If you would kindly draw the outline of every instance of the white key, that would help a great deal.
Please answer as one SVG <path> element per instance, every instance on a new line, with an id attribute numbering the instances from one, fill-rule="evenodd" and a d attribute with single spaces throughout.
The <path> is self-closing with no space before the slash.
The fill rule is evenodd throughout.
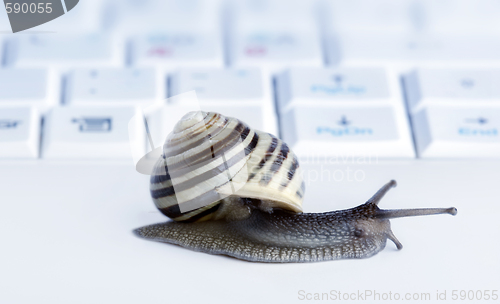
<path id="1" fill-rule="evenodd" d="M 442 0 L 438 1 L 432 0 L 421 0 L 420 3 L 425 9 L 425 15 L 426 29 L 434 32 L 460 34 L 482 34 L 489 33 L 498 34 L 500 31 L 500 21 L 498 17 L 500 14 L 500 2 L 496 0 Z"/>
<path id="2" fill-rule="evenodd" d="M 131 60 L 133 65 L 140 66 L 153 66 L 170 72 L 179 67 L 190 66 L 205 67 L 203 66 L 218 67 L 224 67 L 224 55 L 222 49 L 222 40 L 220 31 L 219 0 L 201 0 L 135 1 L 120 1 L 117 5 L 118 22 L 113 30 L 126 39 L 133 37 L 131 45 Z"/>
<path id="3" fill-rule="evenodd" d="M 358 108 L 354 107 L 296 107 L 281 116 L 282 137 L 288 143 L 293 151 L 298 155 L 309 159 L 359 157 L 368 157 L 373 160 L 382 157 L 414 157 L 413 145 L 405 116 L 397 115 L 393 108 L 389 106 L 369 107 Z"/>
<path id="4" fill-rule="evenodd" d="M 500 40 L 494 36 L 482 35 L 457 36 L 449 35 L 426 35 L 394 34 L 372 35 L 368 33 L 355 35 L 346 33 L 337 35 L 335 43 L 330 43 L 329 61 L 332 65 L 340 63 L 352 66 L 384 66 L 394 68 L 401 72 L 405 72 L 417 65 L 421 67 L 443 67 L 456 66 L 485 67 L 500 66 Z"/>
<path id="5" fill-rule="evenodd" d="M 241 119 L 255 128 L 275 134 L 277 133 L 276 119 L 273 108 L 273 104 L 270 92 L 270 85 L 267 80 L 263 78 L 261 72 L 257 69 L 182 69 L 175 74 L 172 80 L 172 95 L 176 95 L 188 91 L 195 90 L 202 110 L 219 112 L 229 116 L 234 116 Z"/>
<path id="6" fill-rule="evenodd" d="M 491 106 L 500 105 L 500 69 L 419 69 L 412 72 L 405 77 L 405 84 L 409 106 L 412 112 L 416 112 L 426 106 L 434 105 L 451 106 Z"/>
<path id="7" fill-rule="evenodd" d="M 166 97 L 166 77 L 163 77 L 152 68 L 138 69 L 100 68 L 102 69 L 78 69 L 71 72 L 68 78 L 68 86 L 66 90 L 66 103 L 73 105 L 127 105 L 139 104 L 144 106 L 155 103 L 161 103 Z"/>
<path id="8" fill-rule="evenodd" d="M 59 102 L 60 88 L 60 81 L 53 72 L 43 68 L 17 69 L 0 69 L 0 106 L 31 106 L 35 107 L 41 111 L 43 111 Z"/>
<path id="9" fill-rule="evenodd" d="M 129 139 L 129 122 L 137 112 L 135 107 L 58 107 L 53 109 L 46 118 L 45 123 L 42 157 L 52 159 L 73 159 L 77 158 L 86 159 L 132 159 L 131 146 Z M 135 147 L 140 146 L 145 147 L 145 140 L 139 120 L 130 129 L 135 135 L 137 143 L 133 143 Z"/>
<path id="10" fill-rule="evenodd" d="M 318 7 L 316 1 L 301 1 L 279 0 L 264 1 L 256 0 L 237 0 L 229 3 L 229 10 L 233 24 L 237 29 L 245 32 L 249 30 L 260 29 L 267 29 L 291 31 L 298 31 L 302 30 L 314 32 L 318 25 L 315 21 L 318 17 L 317 12 Z"/>
<path id="11" fill-rule="evenodd" d="M 192 66 L 201 67 L 224 67 L 224 61 L 221 38 L 217 34 L 208 32 L 166 32 L 139 36 L 134 39 L 132 43 L 132 61 L 135 66 L 149 66 L 171 70 L 180 67 Z"/>
<path id="12" fill-rule="evenodd" d="M 17 36 L 9 42 L 7 50 L 7 64 L 10 66 L 23 67 L 49 67 L 64 71 L 77 67 L 87 68 L 90 66 L 121 66 L 124 62 L 124 46 L 111 37 L 104 34 L 83 34 L 79 35 L 71 34 L 62 34 L 60 35 L 21 35 Z"/>
<path id="13" fill-rule="evenodd" d="M 327 22 L 333 31 L 352 31 L 375 32 L 406 32 L 414 30 L 418 25 L 418 13 L 422 13 L 421 7 L 417 1 L 409 0 L 380 0 L 376 1 L 370 0 L 352 0 L 348 1 L 338 0 L 332 0 L 327 2 L 327 9 L 329 14 L 327 16 Z"/>
<path id="14" fill-rule="evenodd" d="M 320 39 L 313 2 L 305 1 L 240 1 L 233 4 L 233 21 L 230 32 L 230 61 L 233 66 L 242 67 L 259 66 L 271 72 L 277 72 L 288 66 L 322 66 L 323 62 Z"/>
<path id="15" fill-rule="evenodd" d="M 496 158 L 500 157 L 500 107 L 493 108 L 471 107 L 451 108 L 453 107 L 436 107 L 432 106 L 424 109 L 414 115 L 412 120 L 418 153 L 419 157 L 426 158 L 458 158 L 477 157 Z"/>
<path id="16" fill-rule="evenodd" d="M 35 108 L 11 107 L 13 108 L 0 108 L 0 158 L 38 158 L 39 153 L 40 123 L 40 118 L 38 112 Z"/>
<path id="17" fill-rule="evenodd" d="M 424 32 L 456 34 L 493 33 L 497 34 L 500 30 L 500 23 L 498 19 L 500 12 L 500 2 L 495 0 L 439 0 L 421 0 L 417 1 L 411 0 L 353 0 L 349 1 L 337 0 L 332 0 L 328 2 L 329 15 L 327 21 L 334 31 L 346 31 L 355 32 L 359 31 L 375 33 L 395 33 Z"/>
<path id="18" fill-rule="evenodd" d="M 215 32 L 219 30 L 219 26 L 220 0 L 149 0 L 145 1 L 131 0 L 117 0 L 111 8 L 115 14 L 115 18 L 111 25 L 114 32 L 120 35 L 129 36 L 141 33 L 155 32 L 167 30 L 178 31 L 202 31 Z"/>
<path id="19" fill-rule="evenodd" d="M 266 93 L 263 85 L 264 81 L 261 72 L 257 69 L 213 69 L 205 68 L 203 69 L 182 69 L 173 75 L 172 82 L 172 95 L 176 95 L 180 93 L 192 90 L 196 90 L 199 99 L 208 102 L 224 102 L 228 103 L 234 100 L 261 102 Z"/>
<path id="20" fill-rule="evenodd" d="M 343 104 L 351 106 L 358 105 L 360 106 L 381 103 L 402 104 L 400 90 L 397 76 L 381 68 L 338 68 L 334 69 L 318 68 L 292 68 L 281 74 L 278 80 L 278 99 L 280 112 L 285 112 L 296 106 L 310 106 L 315 105 L 322 106 L 332 104 Z"/>
<path id="21" fill-rule="evenodd" d="M 265 32 L 256 31 L 249 33 L 242 33 L 237 35 L 234 39 L 231 50 L 232 58 L 231 62 L 234 66 L 241 67 L 246 67 L 257 66 L 265 68 L 272 72 L 276 72 L 281 70 L 287 66 L 312 66 L 319 67 L 323 64 L 319 40 L 318 36 L 307 33 L 281 32 Z"/>
<path id="22" fill-rule="evenodd" d="M 500 13 L 500 2 L 493 0 L 442 0 L 438 1 L 432 0 L 380 0 L 376 1 L 370 0 L 354 0 L 350 1 L 332 0 L 328 2 L 328 11 L 327 22 L 333 31 L 350 32 L 393 33 L 408 33 L 413 32 L 459 34 L 472 34 L 476 33 L 483 34 L 497 34 L 500 30 L 500 23 L 498 17 Z"/>

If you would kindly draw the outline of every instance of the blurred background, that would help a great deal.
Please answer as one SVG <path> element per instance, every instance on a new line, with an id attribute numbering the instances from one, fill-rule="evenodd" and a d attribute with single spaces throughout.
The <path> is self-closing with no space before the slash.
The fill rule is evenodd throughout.
<path id="1" fill-rule="evenodd" d="M 144 109 L 153 104 L 164 107 L 163 112 L 150 115 L 151 132 L 157 145 L 161 143 L 187 104 L 165 101 L 169 97 L 195 89 L 201 108 L 239 117 L 254 127 L 282 136 L 302 156 L 308 157 L 320 150 L 327 154 L 366 154 L 366 148 L 379 157 L 401 158 L 498 157 L 499 153 L 499 114 L 498 109 L 500 70 L 500 2 L 495 0 L 428 0 L 372 1 L 366 0 L 340 1 L 224 1 L 220 0 L 154 1 L 102 1 L 86 0 L 55 20 L 16 34 L 11 34 L 6 10 L 0 10 L 0 107 L 28 106 L 29 111 L 22 115 L 34 115 L 35 132 L 50 134 L 51 121 L 59 121 L 59 107 L 72 106 L 76 109 L 61 109 L 71 116 L 77 115 L 79 106 L 140 106 Z M 37 136 L 33 136 L 26 153 L 7 146 L 0 155 L 11 158 L 25 154 L 32 158 L 72 153 L 52 151 L 53 144 L 43 141 L 39 152 Z M 57 141 L 66 139 L 47 136 Z M 54 119 L 47 117 L 53 111 Z"/>

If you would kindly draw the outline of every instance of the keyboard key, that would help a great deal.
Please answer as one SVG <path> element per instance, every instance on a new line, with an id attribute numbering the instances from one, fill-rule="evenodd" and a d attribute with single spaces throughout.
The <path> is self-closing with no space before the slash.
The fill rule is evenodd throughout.
<path id="1" fill-rule="evenodd" d="M 220 112 L 225 115 L 234 116 L 241 119 L 257 129 L 276 134 L 277 132 L 277 127 L 273 104 L 270 92 L 270 84 L 262 76 L 261 72 L 257 69 L 182 69 L 173 76 L 172 83 L 172 95 L 176 95 L 188 91 L 195 90 L 197 95 L 200 109 L 204 111 L 211 111 Z"/>
<path id="2" fill-rule="evenodd" d="M 391 71 L 380 68 L 339 68 L 333 69 L 311 68 L 293 68 L 280 75 L 278 82 L 278 104 L 282 119 L 282 132 L 284 137 L 296 143 L 299 148 L 303 150 L 303 155 L 314 156 L 315 151 L 328 151 L 332 154 L 363 154 L 364 149 L 382 157 L 414 157 L 410 134 L 409 125 L 400 87 L 398 77 Z M 359 124 L 366 119 L 362 116 L 357 115 L 367 115 L 372 108 L 381 113 L 373 116 L 368 122 L 372 124 L 371 128 L 383 126 L 388 128 L 369 133 L 364 131 L 367 127 Z M 330 124 L 314 125 L 315 120 L 322 115 L 331 115 Z M 353 143 L 336 146 L 336 141 L 352 141 Z M 309 128 L 309 133 L 299 134 L 299 128 Z M 345 109 L 349 114 L 338 114 Z M 399 130 L 398 134 L 392 133 L 395 129 Z M 366 145 L 370 140 L 375 143 Z M 355 120 L 358 124 L 350 125 Z"/>
<path id="3" fill-rule="evenodd" d="M 140 143 L 134 143 L 135 147 L 140 146 L 145 147 L 145 141 L 142 127 L 139 120 L 134 121 L 135 125 L 129 126 L 129 122 L 137 112 L 135 107 L 58 107 L 53 109 L 46 118 L 45 123 L 42 157 L 52 159 L 125 159 L 130 158 L 132 161 L 131 145 L 129 141 L 129 129 L 133 134 L 135 139 Z"/>
<path id="4" fill-rule="evenodd" d="M 128 1 L 115 1 L 115 5 L 111 7 L 115 18 L 110 22 L 110 26 L 115 34 L 126 36 L 132 36 L 136 34 L 142 34 L 153 32 L 173 31 L 177 32 L 181 31 L 194 31 L 215 32 L 219 31 L 220 21 L 220 0 L 152 0 L 144 1 L 130 0 Z"/>
<path id="5" fill-rule="evenodd" d="M 277 72 L 288 66 L 313 66 L 320 67 L 323 63 L 320 39 L 314 3 L 307 1 L 237 1 L 233 4 L 231 12 L 233 15 L 230 33 L 230 59 L 231 65 L 239 67 L 253 67 L 257 66 L 271 72 Z"/>
<path id="6" fill-rule="evenodd" d="M 500 105 L 500 69 L 420 69 L 412 72 L 405 77 L 405 84 L 409 106 L 413 112 L 418 111 L 424 107 L 432 105 L 453 106 L 491 106 Z"/>
<path id="7" fill-rule="evenodd" d="M 438 1 L 432 0 L 422 0 L 420 2 L 424 9 L 426 27 L 424 28 L 434 32 L 460 34 L 498 34 L 500 31 L 500 22 L 498 17 L 500 13 L 500 2 L 495 0 L 477 0 L 473 1 L 465 0 L 442 0 Z"/>
<path id="8" fill-rule="evenodd" d="M 289 111 L 292 107 L 300 105 L 305 106 L 335 104 L 343 103 L 350 106 L 361 105 L 366 105 L 362 102 L 367 102 L 372 105 L 380 102 L 396 104 L 401 102 L 401 95 L 399 91 L 399 84 L 395 75 L 389 76 L 388 72 L 381 68 L 339 68 L 335 69 L 315 68 L 292 68 L 281 74 L 278 83 L 278 99 L 280 107 L 280 112 Z"/>
<path id="9" fill-rule="evenodd" d="M 355 107 L 336 107 L 296 107 L 282 115 L 281 125 L 283 138 L 297 155 L 311 159 L 345 157 L 368 157 L 376 159 L 380 157 L 415 157 L 407 122 L 404 116 L 397 115 L 393 108 L 388 106 L 359 108 Z"/>
<path id="10" fill-rule="evenodd" d="M 266 1 L 244 0 L 237 0 L 229 3 L 229 11 L 232 24 L 236 29 L 245 31 L 258 28 L 262 29 L 281 30 L 289 30 L 295 32 L 303 30 L 310 32 L 316 32 L 318 24 L 315 22 L 318 16 L 317 11 L 318 7 L 315 1 L 300 1 L 278 0 Z"/>
<path id="11" fill-rule="evenodd" d="M 407 32 L 415 30 L 419 26 L 418 21 L 420 21 L 417 14 L 422 13 L 422 6 L 419 2 L 411 0 L 380 0 L 376 1 L 370 0 L 352 0 L 348 1 L 338 0 L 332 0 L 328 2 L 327 11 L 328 11 L 327 22 L 333 31 L 352 31 L 375 32 Z"/>
<path id="12" fill-rule="evenodd" d="M 320 67 L 323 63 L 319 41 L 319 37 L 308 33 L 280 32 L 267 32 L 253 31 L 255 32 L 237 34 L 232 45 L 232 65 L 239 67 L 247 67 L 258 66 L 267 69 L 272 72 L 280 71 L 287 66 L 311 66 Z"/>
<path id="13" fill-rule="evenodd" d="M 35 107 L 41 111 L 43 111 L 59 102 L 59 97 L 60 89 L 59 80 L 54 73 L 46 69 L 39 68 L 25 69 L 13 69 L 0 69 L 0 106 L 31 106 Z"/>
<path id="14" fill-rule="evenodd" d="M 49 67 L 64 71 L 77 67 L 86 68 L 90 66 L 121 66 L 124 62 L 124 54 L 125 47 L 116 41 L 112 37 L 102 34 L 63 34 L 59 35 L 21 35 L 17 36 L 8 44 L 7 57 L 7 63 L 9 66 L 24 67 Z"/>
<path id="15" fill-rule="evenodd" d="M 470 107 L 468 108 L 464 107 L 458 108 L 435 106 L 430 106 L 415 114 L 412 118 L 417 149 L 419 157 L 426 158 L 456 158 L 479 157 L 487 157 L 496 158 L 500 157 L 500 107 L 492 108 Z"/>
<path id="16" fill-rule="evenodd" d="M 142 35 L 134 39 L 132 45 L 132 61 L 135 66 L 149 66 L 171 70 L 180 67 L 187 67 L 191 66 L 202 67 L 224 67 L 224 62 L 221 38 L 214 34 L 198 32 L 171 32 L 169 33 Z"/>
<path id="17" fill-rule="evenodd" d="M 456 35 L 471 34 L 498 34 L 500 30 L 500 23 L 498 17 L 500 13 L 500 2 L 493 0 L 479 0 L 475 1 L 465 0 L 421 0 L 417 1 L 411 0 L 380 0 L 376 1 L 368 0 L 356 0 L 350 1 L 330 0 L 327 7 L 328 14 L 327 23 L 333 31 L 337 31 L 354 33 L 358 32 L 381 33 L 440 33 Z"/>
<path id="18" fill-rule="evenodd" d="M 132 38 L 130 43 L 131 63 L 135 66 L 153 66 L 168 72 L 181 67 L 223 67 L 225 62 L 220 24 L 221 18 L 220 13 L 220 0 L 160 0 L 151 1 L 120 1 L 116 8 L 117 22 L 113 26 L 113 32 L 125 40 Z"/>
<path id="19" fill-rule="evenodd" d="M 13 107 L 11 108 L 0 108 L 0 158 L 38 158 L 39 153 L 40 123 L 40 118 L 37 109 L 25 107 Z"/>
<path id="20" fill-rule="evenodd" d="M 500 40 L 494 36 L 482 35 L 433 35 L 391 34 L 375 35 L 367 33 L 359 33 L 355 35 L 349 34 L 339 34 L 334 37 L 334 42 L 330 41 L 329 64 L 343 64 L 353 66 L 383 66 L 390 67 L 402 72 L 406 72 L 416 66 L 423 67 L 442 67 L 455 66 L 488 67 L 500 65 Z"/>
<path id="21" fill-rule="evenodd" d="M 172 82 L 172 95 L 176 95 L 182 92 L 186 92 L 191 90 L 195 90 L 199 99 L 205 102 L 217 102 L 234 103 L 234 100 L 247 101 L 254 101 L 261 102 L 265 95 L 265 90 L 263 84 L 263 78 L 261 72 L 257 69 L 213 69 L 205 68 L 203 69 L 182 69 L 173 75 Z"/>
<path id="22" fill-rule="evenodd" d="M 66 102 L 71 105 L 127 105 L 140 104 L 144 106 L 155 103 L 161 103 L 166 97 L 166 77 L 161 77 L 161 73 L 157 73 L 153 68 L 138 69 L 100 68 L 102 69 L 79 69 L 72 71 L 68 78 L 68 86 L 66 92 Z"/>

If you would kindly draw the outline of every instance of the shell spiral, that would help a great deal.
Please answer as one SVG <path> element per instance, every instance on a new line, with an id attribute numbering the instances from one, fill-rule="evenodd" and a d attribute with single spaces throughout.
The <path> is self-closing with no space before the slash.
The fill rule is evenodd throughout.
<path id="1" fill-rule="evenodd" d="M 285 143 L 273 135 L 252 129 L 240 120 L 216 113 L 199 111 L 186 114 L 176 125 L 165 141 L 162 156 L 157 160 L 151 176 L 150 185 L 150 192 L 156 206 L 162 213 L 176 221 L 203 221 L 212 219 L 219 209 L 222 202 L 235 198 L 248 198 L 265 202 L 267 207 L 284 209 L 298 212 L 302 212 L 302 203 L 305 187 L 297 158 Z"/>

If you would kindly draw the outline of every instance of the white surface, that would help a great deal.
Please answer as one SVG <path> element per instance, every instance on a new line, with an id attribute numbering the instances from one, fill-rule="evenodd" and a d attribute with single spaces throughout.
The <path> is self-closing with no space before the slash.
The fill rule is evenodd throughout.
<path id="1" fill-rule="evenodd" d="M 55 108 L 47 115 L 43 132 L 42 157 L 50 159 L 79 159 L 129 159 L 132 164 L 131 144 L 130 140 L 134 139 L 133 147 L 139 146 L 144 147 L 145 140 L 141 120 L 134 120 L 133 124 L 129 129 L 129 121 L 138 113 L 136 108 L 131 106 L 114 107 L 64 107 Z"/>
<path id="2" fill-rule="evenodd" d="M 500 81 L 500 69 L 458 69 L 420 69 L 413 71 L 405 76 L 405 87 L 407 94 L 409 107 L 412 112 L 416 112 L 426 106 L 433 105 L 456 106 L 478 106 L 480 105 L 485 107 L 500 106 L 500 88 L 498 84 Z"/>
<path id="3" fill-rule="evenodd" d="M 97 69 L 78 69 L 71 72 L 68 78 L 68 85 L 66 91 L 66 102 L 70 105 L 141 105 L 145 106 L 156 103 L 162 103 L 166 97 L 166 78 L 162 77 L 152 68 L 131 68 L 127 69 L 123 68 L 99 68 Z"/>
<path id="4" fill-rule="evenodd" d="M 59 94 L 60 82 L 55 73 L 47 69 L 41 68 L 23 68 L 19 69 L 0 69 L 0 106 L 33 106 L 42 111 L 43 111 L 59 102 Z"/>
<path id="5" fill-rule="evenodd" d="M 277 124 L 273 100 L 271 94 L 270 80 L 258 68 L 237 69 L 193 68 L 185 68 L 180 70 L 173 75 L 171 83 L 172 96 L 193 90 L 196 92 L 199 104 L 196 105 L 204 111 L 212 111 L 219 112 L 227 116 L 233 116 L 237 117 L 256 129 L 272 133 L 277 135 Z M 178 103 L 172 102 L 171 105 L 183 105 Z"/>
<path id="6" fill-rule="evenodd" d="M 14 107 L 16 108 L 0 108 L 0 158 L 37 158 L 39 154 L 38 150 L 40 135 L 40 117 L 38 111 L 33 108 Z"/>
<path id="7" fill-rule="evenodd" d="M 0 255 L 0 302 L 7 303 L 140 303 L 315 303 L 298 299 L 300 289 L 310 293 L 328 293 L 333 290 L 349 293 L 371 290 L 381 293 L 429 293 L 432 300 L 425 303 L 457 303 L 451 300 L 452 290 L 498 290 L 500 286 L 500 272 L 498 231 L 500 231 L 498 193 L 500 162 L 462 161 L 435 162 L 409 161 L 372 162 L 361 165 L 354 163 L 334 163 L 324 166 L 303 163 L 306 185 L 305 212 L 317 212 L 354 207 L 364 202 L 383 184 L 393 178 L 400 184 L 380 202 L 380 208 L 458 207 L 458 216 L 445 215 L 392 220 L 392 230 L 405 247 L 399 252 L 389 240 L 385 249 L 370 259 L 335 261 L 307 264 L 263 264 L 246 262 L 226 257 L 193 252 L 180 247 L 142 240 L 131 234 L 134 228 L 167 220 L 155 208 L 149 196 L 148 177 L 139 174 L 128 164 L 82 162 L 78 164 L 63 162 L 0 162 L 0 189 L 2 204 L 0 216 L 0 237 L 2 244 Z M 352 175 L 360 170 L 364 173 L 364 181 L 356 181 L 347 174 L 349 169 Z M 447 301 L 436 301 L 436 291 L 447 291 Z M 370 299 L 351 303 L 376 303 Z M 334 172 L 344 172 L 344 179 L 338 182 L 340 175 Z M 468 304 L 478 301 L 461 301 Z"/>
<path id="8" fill-rule="evenodd" d="M 413 115 L 412 120 L 417 149 L 420 157 L 435 157 L 456 158 L 467 157 L 498 158 L 500 155 L 500 108 L 488 108 L 478 107 L 456 108 L 448 107 L 430 106 Z"/>

